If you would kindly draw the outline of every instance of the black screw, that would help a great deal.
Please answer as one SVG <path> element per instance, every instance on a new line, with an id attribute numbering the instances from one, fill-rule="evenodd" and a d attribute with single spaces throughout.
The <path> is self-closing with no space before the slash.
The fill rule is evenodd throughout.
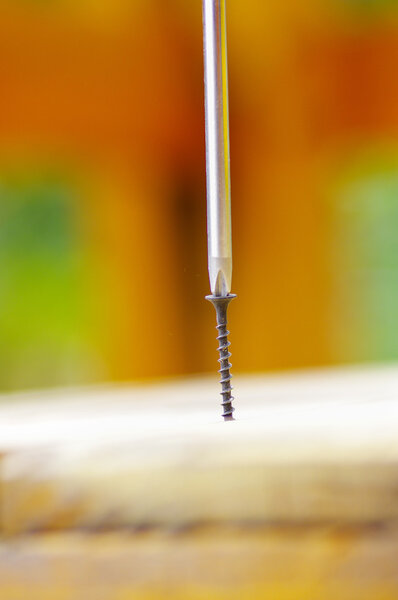
<path id="1" fill-rule="evenodd" d="M 227 318 L 227 311 L 230 301 L 237 297 L 233 293 L 226 296 L 214 296 L 212 295 L 206 296 L 206 299 L 212 303 L 216 311 L 217 325 L 216 327 L 219 333 L 217 339 L 219 343 L 218 349 L 220 356 L 219 360 L 221 367 L 219 371 L 221 378 L 220 382 L 222 387 L 221 394 L 223 398 L 222 404 L 223 410 L 223 417 L 225 421 L 234 420 L 233 416 L 234 408 L 232 405 L 233 397 L 232 395 L 231 376 L 230 370 L 232 366 L 229 360 L 231 354 L 229 351 L 230 342 L 228 341 Z"/>

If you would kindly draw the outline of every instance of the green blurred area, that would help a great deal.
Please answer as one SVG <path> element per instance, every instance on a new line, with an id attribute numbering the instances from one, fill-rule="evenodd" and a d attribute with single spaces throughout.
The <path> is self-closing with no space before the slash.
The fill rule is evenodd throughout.
<path id="1" fill-rule="evenodd" d="M 398 359 L 398 193 L 398 160 L 395 152 L 377 154 L 371 152 L 354 161 L 351 169 L 345 169 L 344 182 L 335 200 L 332 248 L 334 257 L 335 339 L 340 359 L 351 361 L 388 361 Z"/>
<path id="2" fill-rule="evenodd" d="M 87 375 L 88 347 L 87 309 L 83 287 L 84 275 L 84 255 L 77 228 L 79 221 L 76 217 L 76 198 L 73 188 L 57 176 L 31 177 L 20 173 L 13 176 L 3 176 L 0 180 L 0 266 L 1 278 L 0 301 L 0 388 L 4 390 L 29 387 L 62 384 L 79 381 L 80 377 Z"/>

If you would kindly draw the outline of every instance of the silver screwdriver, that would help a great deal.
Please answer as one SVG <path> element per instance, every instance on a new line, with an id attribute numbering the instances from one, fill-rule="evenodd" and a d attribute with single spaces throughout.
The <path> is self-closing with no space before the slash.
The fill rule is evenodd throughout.
<path id="1" fill-rule="evenodd" d="M 231 293 L 232 267 L 231 203 L 230 188 L 230 171 L 227 46 L 226 25 L 226 0 L 202 0 L 203 6 L 204 69 L 205 91 L 206 153 L 207 194 L 208 265 L 211 295 L 205 297 L 214 305 L 216 312 L 219 345 L 223 416 L 224 420 L 233 420 L 233 411 L 231 390 L 230 357 L 227 324 L 227 309 L 230 301 L 237 296 Z"/>

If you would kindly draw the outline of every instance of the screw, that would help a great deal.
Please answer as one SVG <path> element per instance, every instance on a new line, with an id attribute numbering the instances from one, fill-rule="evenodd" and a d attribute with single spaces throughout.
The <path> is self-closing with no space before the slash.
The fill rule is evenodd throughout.
<path id="1" fill-rule="evenodd" d="M 225 421 L 229 421 L 234 420 L 233 416 L 234 408 L 232 405 L 233 397 L 231 393 L 232 392 L 230 368 L 233 367 L 229 361 L 231 354 L 229 351 L 230 342 L 228 340 L 228 334 L 230 333 L 227 329 L 227 311 L 230 301 L 237 297 L 233 293 L 226 296 L 216 296 L 212 295 L 206 296 L 206 300 L 210 301 L 215 308 L 216 312 L 217 325 L 216 327 L 219 333 L 217 339 L 219 343 L 218 349 L 220 356 L 219 360 L 221 367 L 219 371 L 221 378 L 220 382 L 222 387 L 221 394 L 223 398 L 221 405 L 223 408 L 223 417 Z"/>

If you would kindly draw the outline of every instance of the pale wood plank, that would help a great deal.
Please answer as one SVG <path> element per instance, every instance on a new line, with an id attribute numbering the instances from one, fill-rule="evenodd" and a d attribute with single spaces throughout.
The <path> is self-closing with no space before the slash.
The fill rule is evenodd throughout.
<path id="1" fill-rule="evenodd" d="M 2 528 L 9 533 L 35 529 L 85 527 L 137 527 L 147 524 L 182 526 L 198 522 L 356 522 L 395 521 L 398 516 L 398 368 L 392 367 L 362 369 L 341 369 L 267 377 L 238 378 L 237 422 L 224 424 L 220 419 L 215 379 L 192 380 L 146 387 L 122 387 L 41 393 L 4 398 L 0 406 L 0 450 L 3 454 Z"/>

